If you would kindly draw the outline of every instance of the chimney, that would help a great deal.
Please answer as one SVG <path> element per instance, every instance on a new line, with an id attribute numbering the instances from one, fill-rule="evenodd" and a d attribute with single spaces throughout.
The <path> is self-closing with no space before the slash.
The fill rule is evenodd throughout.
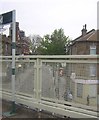
<path id="1" fill-rule="evenodd" d="M 86 23 L 83 27 L 82 31 L 81 29 L 82 33 L 82 36 L 85 36 L 87 32 L 86 25 Z"/>

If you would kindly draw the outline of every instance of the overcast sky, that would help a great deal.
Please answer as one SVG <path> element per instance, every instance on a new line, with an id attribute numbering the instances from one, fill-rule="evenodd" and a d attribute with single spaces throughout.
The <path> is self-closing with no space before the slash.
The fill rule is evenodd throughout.
<path id="1" fill-rule="evenodd" d="M 92 29 L 97 29 L 97 4 L 98 0 L 0 0 L 0 14 L 10 11 L 14 9 L 16 10 L 16 21 L 18 21 L 20 25 L 20 29 L 25 31 L 26 35 L 27 36 L 31 34 L 38 34 L 41 36 L 45 35 L 46 34 L 50 34 L 56 29 L 63 28 L 66 36 L 68 36 L 73 39 L 74 39 L 80 35 L 81 35 L 81 29 L 82 29 L 84 24 L 87 24 L 87 29 L 88 31 Z"/>

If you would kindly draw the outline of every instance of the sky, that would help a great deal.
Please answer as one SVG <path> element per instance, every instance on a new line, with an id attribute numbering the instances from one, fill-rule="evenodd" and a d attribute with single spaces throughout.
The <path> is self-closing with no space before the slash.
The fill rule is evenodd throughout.
<path id="1" fill-rule="evenodd" d="M 16 10 L 16 21 L 20 23 L 19 24 L 20 30 L 24 30 L 26 35 L 27 36 L 37 34 L 41 36 L 42 37 L 47 34 L 51 34 L 55 29 L 60 29 L 60 28 L 64 29 L 64 31 L 65 35 L 71 37 L 69 38 L 74 39 L 77 37 L 81 35 L 81 29 L 82 29 L 84 24 L 87 24 L 87 30 L 89 31 L 92 29 L 97 29 L 97 4 L 98 0 L 0 0 L 0 14 L 11 11 L 12 10 Z"/>

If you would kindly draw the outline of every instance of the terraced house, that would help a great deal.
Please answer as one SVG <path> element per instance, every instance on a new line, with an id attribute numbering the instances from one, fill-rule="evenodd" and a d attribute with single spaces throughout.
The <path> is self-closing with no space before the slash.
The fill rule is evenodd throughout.
<path id="1" fill-rule="evenodd" d="M 86 63 L 69 64 L 68 66 L 69 72 L 68 70 L 68 75 L 69 81 L 72 81 L 69 84 L 74 97 L 75 101 L 85 104 L 87 104 L 87 99 L 89 95 L 89 97 L 90 103 L 88 104 L 95 106 L 93 105 L 97 105 L 97 97 L 99 93 L 99 72 L 98 74 L 99 65 L 98 63 L 94 63 L 94 60 L 96 59 L 89 59 L 90 62 L 85 64 Z M 86 23 L 83 27 L 83 29 L 81 31 L 82 34 L 74 40 L 73 40 L 71 45 L 69 47 L 69 54 L 72 55 L 95 55 L 99 54 L 99 41 L 98 37 L 99 35 L 99 31 L 93 29 L 88 32 L 87 33 L 86 25 Z M 97 60 L 98 62 L 98 57 Z"/>

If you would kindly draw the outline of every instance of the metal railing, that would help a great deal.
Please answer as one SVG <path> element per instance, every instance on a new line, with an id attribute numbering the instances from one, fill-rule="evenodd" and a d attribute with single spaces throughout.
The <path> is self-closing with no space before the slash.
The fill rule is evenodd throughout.
<path id="1" fill-rule="evenodd" d="M 20 103 L 28 106 L 34 108 L 42 109 L 47 111 L 65 116 L 76 118 L 97 118 L 97 113 L 98 109 L 97 104 L 99 105 L 98 100 L 98 86 L 99 82 L 97 69 L 98 67 L 99 62 L 98 60 L 99 56 L 95 55 L 65 55 L 57 56 L 59 55 L 48 56 L 44 56 L 38 55 L 40 56 L 16 56 L 16 62 L 15 77 L 16 75 L 15 84 L 15 102 Z M 11 82 L 11 74 L 12 74 L 11 70 L 12 56 L 0 56 L 0 61 L 2 65 L 2 71 L 0 71 L 2 74 L 2 88 L 0 91 L 1 95 L 3 99 L 12 100 Z"/>

